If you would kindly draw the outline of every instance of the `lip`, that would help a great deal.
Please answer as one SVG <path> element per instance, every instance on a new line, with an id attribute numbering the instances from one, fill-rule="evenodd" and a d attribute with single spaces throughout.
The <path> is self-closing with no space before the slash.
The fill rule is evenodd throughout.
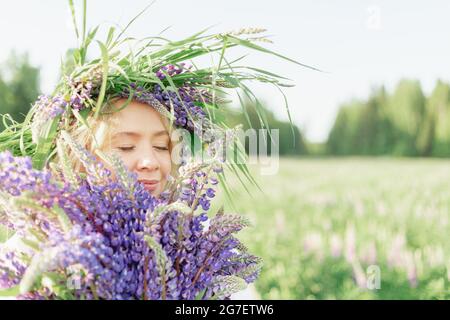
<path id="1" fill-rule="evenodd" d="M 145 189 L 149 191 L 155 191 L 159 185 L 159 180 L 139 179 L 141 180 L 138 181 L 141 182 L 144 186 Z"/>

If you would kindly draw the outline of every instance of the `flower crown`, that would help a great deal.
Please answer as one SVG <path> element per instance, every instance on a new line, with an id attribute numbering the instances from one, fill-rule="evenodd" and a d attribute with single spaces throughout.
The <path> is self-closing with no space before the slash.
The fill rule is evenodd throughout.
<path id="1" fill-rule="evenodd" d="M 195 87 L 190 85 L 184 85 L 175 91 L 169 91 L 163 90 L 159 84 L 154 85 L 151 90 L 147 90 L 135 82 L 130 82 L 129 87 L 125 87 L 119 94 L 120 98 L 132 99 L 142 103 L 148 104 L 161 114 L 172 120 L 172 123 L 177 127 L 186 129 L 193 133 L 200 123 L 204 124 L 207 122 L 206 113 L 199 104 L 212 102 L 212 96 L 205 90 L 199 90 Z M 96 86 L 94 80 L 87 80 L 84 82 L 67 79 L 68 84 L 73 90 L 69 99 L 57 94 L 56 96 L 40 95 L 34 105 L 35 111 L 31 125 L 33 141 L 37 143 L 42 130 L 48 122 L 65 113 L 68 108 L 73 112 L 80 112 L 89 108 L 87 102 L 93 99 L 93 90 Z M 187 72 L 181 67 L 177 67 L 173 65 L 169 65 L 162 68 L 170 76 Z M 162 81 L 166 76 L 161 71 L 157 71 L 156 74 Z"/>

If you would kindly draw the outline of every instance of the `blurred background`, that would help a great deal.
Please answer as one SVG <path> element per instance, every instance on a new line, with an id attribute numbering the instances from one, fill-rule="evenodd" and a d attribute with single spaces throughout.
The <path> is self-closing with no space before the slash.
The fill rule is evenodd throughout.
<path id="1" fill-rule="evenodd" d="M 252 51 L 245 60 L 246 64 L 272 71 L 291 79 L 296 86 L 285 90 L 294 127 L 289 123 L 282 95 L 274 88 L 255 85 L 251 86 L 266 108 L 270 127 L 280 129 L 280 167 L 275 175 L 261 175 L 257 165 L 250 166 L 263 192 L 253 188 L 250 195 L 237 181 L 231 180 L 234 186 L 234 207 L 226 199 L 218 198 L 215 202 L 227 201 L 227 207 L 249 216 L 255 226 L 241 235 L 250 250 L 264 259 L 265 265 L 260 278 L 252 288 L 249 298 L 274 299 L 444 299 L 450 298 L 450 91 L 450 19 L 450 3 L 444 0 L 416 1 L 347 0 L 339 2 L 320 1 L 216 1 L 196 0 L 189 2 L 172 0 L 155 2 L 146 13 L 131 26 L 126 34 L 139 38 L 160 33 L 170 39 L 180 39 L 212 25 L 212 32 L 222 32 L 247 27 L 265 27 L 275 43 L 264 46 L 324 72 L 314 71 Z M 21 120 L 39 94 L 51 93 L 60 76 L 60 65 L 70 63 L 66 56 L 77 43 L 67 2 L 58 0 L 37 1 L 18 0 L 0 4 L 0 114 L 9 113 L 17 121 Z M 132 2 L 97 0 L 88 2 L 88 27 L 104 24 L 103 36 L 111 24 L 123 27 L 151 1 L 136 0 Z M 235 102 L 228 106 L 225 115 L 230 125 L 242 123 L 249 127 Z M 253 127 L 260 127 L 251 102 L 247 102 Z M 74 1 L 79 13 L 82 1 Z"/>

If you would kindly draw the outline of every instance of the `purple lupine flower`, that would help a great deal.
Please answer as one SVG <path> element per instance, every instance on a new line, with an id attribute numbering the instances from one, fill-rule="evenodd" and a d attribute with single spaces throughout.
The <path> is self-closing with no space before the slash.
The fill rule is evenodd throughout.
<path id="1" fill-rule="evenodd" d="M 193 299 L 203 292 L 203 299 L 214 297 L 227 299 L 238 277 L 248 283 L 253 282 L 259 273 L 259 259 L 247 253 L 243 245 L 231 235 L 249 224 L 246 220 L 234 215 L 218 214 L 204 227 L 208 219 L 207 213 L 193 214 L 198 205 L 205 211 L 209 208 L 209 199 L 216 194 L 210 186 L 211 179 L 205 171 L 193 171 L 189 177 L 183 179 L 183 191 L 175 189 L 175 202 L 171 203 L 153 198 L 137 180 L 135 175 L 129 173 L 128 179 L 134 182 L 132 186 L 116 180 L 106 168 L 86 152 L 78 150 L 89 174 L 86 179 L 77 178 L 76 186 L 66 183 L 61 175 L 55 175 L 48 170 L 38 171 L 33 169 L 29 158 L 14 158 L 9 151 L 0 153 L 0 195 L 29 199 L 32 205 L 18 201 L 16 207 L 6 211 L 8 226 L 25 237 L 31 229 L 43 235 L 38 252 L 29 257 L 31 262 L 15 261 L 11 255 L 6 259 L 0 259 L 0 285 L 8 288 L 26 278 L 29 289 L 33 289 L 34 279 L 41 272 L 54 272 L 65 275 L 68 283 L 66 293 L 60 296 L 46 288 L 37 286 L 31 291 L 18 297 L 25 299 L 54 299 Z"/>
<path id="2" fill-rule="evenodd" d="M 62 114 L 63 114 L 67 106 L 67 103 L 62 96 L 57 95 L 53 97 L 46 95 L 39 95 L 38 100 L 34 103 L 33 107 L 35 110 L 31 127 L 32 136 L 33 142 L 37 143 L 39 137 L 45 129 L 45 125 L 50 121 Z"/>
<path id="3" fill-rule="evenodd" d="M 93 91 L 92 93 L 94 87 L 93 80 L 82 81 L 73 79 L 68 79 L 68 82 L 71 89 L 70 104 L 71 108 L 77 110 L 81 110 L 87 107 L 86 102 L 91 98 Z"/>
<path id="4" fill-rule="evenodd" d="M 148 104 L 161 113 L 173 112 L 175 118 L 174 123 L 176 126 L 181 127 L 193 132 L 196 126 L 195 123 L 200 123 L 205 121 L 206 114 L 202 108 L 194 104 L 193 98 L 191 95 L 193 89 L 187 86 L 181 87 L 177 89 L 177 92 L 171 91 L 164 91 L 159 85 L 155 85 L 153 91 L 149 91 L 142 87 L 138 86 L 134 83 L 130 83 L 130 86 L 133 91 L 132 92 L 126 87 L 121 94 L 121 97 L 127 98 L 131 95 L 137 101 Z"/>
<path id="5" fill-rule="evenodd" d="M 215 196 L 215 190 L 211 188 L 208 188 L 206 192 L 207 197 L 212 198 Z"/>
<path id="6" fill-rule="evenodd" d="M 178 66 L 171 64 L 161 67 L 156 73 L 157 77 L 161 80 L 164 80 L 166 77 L 165 73 L 172 77 L 175 75 L 188 71 L 193 67 L 191 65 L 187 67 L 185 63 L 180 63 Z"/>

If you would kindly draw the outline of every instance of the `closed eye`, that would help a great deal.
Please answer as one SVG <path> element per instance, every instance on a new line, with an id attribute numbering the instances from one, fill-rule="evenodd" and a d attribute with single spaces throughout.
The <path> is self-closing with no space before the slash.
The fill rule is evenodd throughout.
<path id="1" fill-rule="evenodd" d="M 160 150 L 164 150 L 165 151 L 169 150 L 169 148 L 164 146 L 155 146 L 156 149 Z"/>
<path id="2" fill-rule="evenodd" d="M 124 147 L 118 147 L 119 150 L 123 151 L 127 152 L 125 151 L 130 151 L 134 150 L 135 147 L 133 146 L 128 146 Z"/>

